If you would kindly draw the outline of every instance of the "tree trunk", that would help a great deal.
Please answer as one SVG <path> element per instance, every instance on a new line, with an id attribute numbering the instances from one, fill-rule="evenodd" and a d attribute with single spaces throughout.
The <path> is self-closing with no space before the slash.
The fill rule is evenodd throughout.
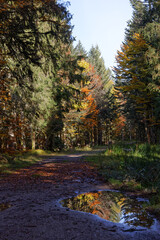
<path id="1" fill-rule="evenodd" d="M 146 119 L 144 121 L 145 127 L 145 131 L 148 144 L 150 144 L 151 140 L 150 137 L 149 129 Z"/>
<path id="2" fill-rule="evenodd" d="M 97 127 L 94 127 L 94 145 L 97 145 Z"/>
<path id="3" fill-rule="evenodd" d="M 98 121 L 98 145 L 102 145 L 102 134 L 101 125 L 100 121 Z"/>
<path id="4" fill-rule="evenodd" d="M 36 142 L 35 135 L 35 130 L 34 132 L 33 128 L 31 128 L 31 140 L 32 146 L 32 150 L 35 150 L 35 140 Z"/>

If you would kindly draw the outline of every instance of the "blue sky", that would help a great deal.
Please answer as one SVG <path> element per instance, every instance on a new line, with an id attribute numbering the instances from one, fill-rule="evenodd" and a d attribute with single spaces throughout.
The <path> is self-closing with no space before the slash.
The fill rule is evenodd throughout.
<path id="1" fill-rule="evenodd" d="M 132 8 L 129 0 L 68 0 L 71 4 L 68 9 L 73 16 L 72 22 L 71 22 L 74 27 L 73 32 L 73 36 L 76 37 L 76 41 L 80 40 L 87 51 L 94 45 L 94 47 L 97 43 L 99 47 L 105 62 L 106 67 L 112 67 L 115 63 L 115 57 L 117 50 L 120 50 L 120 46 L 124 39 L 124 35 L 125 29 L 127 25 L 127 21 L 131 19 L 132 13 Z"/>

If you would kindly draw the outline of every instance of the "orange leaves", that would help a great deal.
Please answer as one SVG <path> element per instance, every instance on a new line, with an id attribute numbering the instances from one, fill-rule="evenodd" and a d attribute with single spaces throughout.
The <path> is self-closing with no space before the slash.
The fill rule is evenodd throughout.
<path id="1" fill-rule="evenodd" d="M 97 119 L 99 111 L 97 108 L 96 102 L 94 96 L 94 91 L 97 86 L 98 89 L 99 80 L 100 82 L 100 77 L 96 74 L 93 66 L 83 59 L 77 63 L 82 67 L 84 68 L 83 74 L 86 74 L 87 76 L 86 80 L 84 84 L 81 89 L 81 92 L 85 94 L 82 100 L 81 101 L 81 110 L 85 112 L 81 118 L 81 119 L 85 127 L 89 129 L 97 125 Z"/>
<path id="2" fill-rule="evenodd" d="M 119 136 L 121 134 L 122 130 L 125 126 L 126 122 L 125 124 L 126 120 L 124 116 L 124 115 L 117 117 L 114 122 L 115 128 L 114 132 L 115 136 Z"/>
<path id="3" fill-rule="evenodd" d="M 81 119 L 86 127 L 89 128 L 91 128 L 97 125 L 97 119 L 99 111 L 97 108 L 97 106 L 95 102 L 95 100 L 90 92 L 91 91 L 87 89 L 85 90 L 86 96 L 84 100 L 85 104 L 84 108 L 85 112 L 83 116 L 82 115 Z"/>
<path id="4" fill-rule="evenodd" d="M 90 90 L 89 91 L 88 87 L 83 87 L 82 89 L 81 87 L 81 92 L 86 93 L 84 94 L 89 94 Z"/>
<path id="5" fill-rule="evenodd" d="M 78 61 L 78 65 L 82 68 L 82 73 L 80 84 L 78 85 L 80 90 L 80 94 L 76 94 L 77 100 L 76 104 L 74 104 L 74 111 L 70 111 L 66 118 L 67 120 L 67 124 L 65 128 L 64 127 L 65 133 L 67 130 L 68 139 L 65 137 L 65 141 L 67 139 L 67 140 L 70 145 L 77 144 L 81 146 L 83 146 L 90 143 L 93 139 L 93 134 L 98 127 L 98 120 L 99 110 L 97 104 L 96 94 L 99 93 L 101 86 L 102 88 L 102 83 L 101 79 L 97 74 L 93 66 L 86 61 L 87 60 L 82 59 L 81 61 Z M 68 122 L 70 122 L 70 126 L 68 126 Z"/>
<path id="6" fill-rule="evenodd" d="M 41 183 L 44 182 L 49 182 L 53 184 L 64 184 L 64 182 L 75 182 L 78 180 L 84 182 L 88 181 L 89 182 L 98 177 L 96 169 L 85 163 L 77 162 L 78 161 L 72 162 L 65 162 L 54 163 L 49 161 L 49 163 L 44 164 L 41 166 L 37 166 L 35 165 L 21 169 L 12 172 L 9 177 L 3 178 L 3 181 L 1 181 L 1 184 L 6 181 L 10 182 L 11 180 L 13 185 L 17 185 L 18 184 L 22 187 L 27 184 L 33 182 Z M 93 200 L 92 196 L 87 197 L 89 196 L 86 195 L 87 200 L 91 203 Z M 65 161 L 66 157 L 67 156 L 61 156 L 61 160 L 64 159 Z"/>
<path id="7" fill-rule="evenodd" d="M 96 200 L 90 204 L 90 207 L 94 207 L 96 205 L 100 204 L 100 201 Z"/>

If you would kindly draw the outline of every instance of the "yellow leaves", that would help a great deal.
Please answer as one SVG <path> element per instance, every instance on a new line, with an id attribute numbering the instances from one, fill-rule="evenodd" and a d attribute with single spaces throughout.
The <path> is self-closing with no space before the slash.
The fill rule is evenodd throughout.
<path id="1" fill-rule="evenodd" d="M 119 54 L 116 56 L 116 60 L 120 62 L 121 61 L 123 60 L 124 62 L 124 60 L 129 61 L 129 59 L 126 53 L 128 52 L 125 50 L 126 46 L 128 47 L 128 46 L 124 44 L 123 48 L 124 50 L 125 51 L 120 51 L 116 52 Z"/>
<path id="2" fill-rule="evenodd" d="M 134 33 L 133 38 L 133 39 L 138 40 L 140 39 L 140 34 L 139 33 Z"/>
<path id="3" fill-rule="evenodd" d="M 130 44 L 137 47 L 141 48 L 141 47 L 145 48 L 143 47 L 148 47 L 148 46 L 142 35 L 141 35 L 137 33 L 136 32 L 133 36 L 133 40 L 135 41 L 130 41 Z"/>
<path id="4" fill-rule="evenodd" d="M 78 65 L 83 68 L 84 68 L 83 73 L 88 73 L 90 69 L 90 64 L 86 61 L 83 59 L 78 61 Z"/>
<path id="5" fill-rule="evenodd" d="M 126 44 L 122 44 L 121 51 L 118 51 L 117 60 L 118 66 L 114 70 L 117 75 L 117 79 L 123 82 L 123 83 L 124 84 L 119 87 L 118 88 L 126 98 L 126 102 L 129 98 L 130 99 L 135 103 L 135 107 L 137 110 L 140 109 L 146 110 L 148 105 L 151 104 L 151 93 L 149 90 L 148 83 L 148 79 L 150 75 L 149 69 L 147 64 L 145 60 L 145 54 L 149 47 L 148 45 L 141 34 L 137 33 L 136 33 L 132 36 L 132 40 L 126 42 Z"/>
<path id="6" fill-rule="evenodd" d="M 81 107 L 82 109 L 86 109 L 88 105 L 88 102 L 84 101 L 81 102 Z"/>
<path id="7" fill-rule="evenodd" d="M 136 32 L 133 36 L 133 40 L 129 41 L 127 41 L 127 43 L 122 45 L 121 50 L 122 51 L 118 51 L 117 54 L 116 58 L 117 62 L 120 66 L 121 68 L 123 67 L 129 70 L 129 69 L 132 65 L 133 68 L 133 64 L 132 61 L 136 60 L 135 59 L 135 57 L 138 57 L 138 54 L 142 54 L 143 52 L 143 51 L 147 50 L 149 46 L 148 45 L 144 39 L 143 36 L 137 33 Z M 129 64 L 129 67 L 126 65 Z"/>

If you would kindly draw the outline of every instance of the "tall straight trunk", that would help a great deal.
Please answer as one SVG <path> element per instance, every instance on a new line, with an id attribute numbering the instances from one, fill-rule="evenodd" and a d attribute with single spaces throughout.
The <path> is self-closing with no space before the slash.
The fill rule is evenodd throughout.
<path id="1" fill-rule="evenodd" d="M 157 143 L 159 143 L 160 145 L 160 129 L 158 125 L 158 128 L 156 132 L 157 134 Z"/>
<path id="2" fill-rule="evenodd" d="M 151 140 L 151 144 L 155 144 L 156 142 L 156 140 L 154 130 L 154 126 L 150 126 L 150 130 Z"/>
<path id="3" fill-rule="evenodd" d="M 151 142 L 150 134 L 148 124 L 146 120 L 147 119 L 144 120 L 145 128 L 146 138 L 148 143 L 150 144 Z"/>
<path id="4" fill-rule="evenodd" d="M 93 129 L 94 133 L 94 145 L 97 145 L 97 127 L 94 127 L 94 131 Z"/>
<path id="5" fill-rule="evenodd" d="M 33 127 L 31 127 L 31 138 L 32 150 L 35 150 L 36 139 L 35 134 L 35 130 L 34 132 Z"/>
<path id="6" fill-rule="evenodd" d="M 93 145 L 93 128 L 91 128 L 90 135 L 90 143 L 92 147 Z"/>
<path id="7" fill-rule="evenodd" d="M 102 136 L 101 123 L 102 122 L 98 121 L 98 145 L 102 145 Z"/>
<path id="8" fill-rule="evenodd" d="M 5 147 L 5 142 L 4 144 L 5 140 L 4 142 L 4 137 L 1 137 L 1 141 L 0 148 L 1 146 L 1 151 L 3 151 Z"/>
<path id="9" fill-rule="evenodd" d="M 108 144 L 109 140 L 109 136 L 107 124 L 106 123 L 105 132 L 105 138 L 106 136 L 105 144 Z"/>
<path id="10" fill-rule="evenodd" d="M 149 10 L 151 10 L 151 0 L 149 0 Z"/>

